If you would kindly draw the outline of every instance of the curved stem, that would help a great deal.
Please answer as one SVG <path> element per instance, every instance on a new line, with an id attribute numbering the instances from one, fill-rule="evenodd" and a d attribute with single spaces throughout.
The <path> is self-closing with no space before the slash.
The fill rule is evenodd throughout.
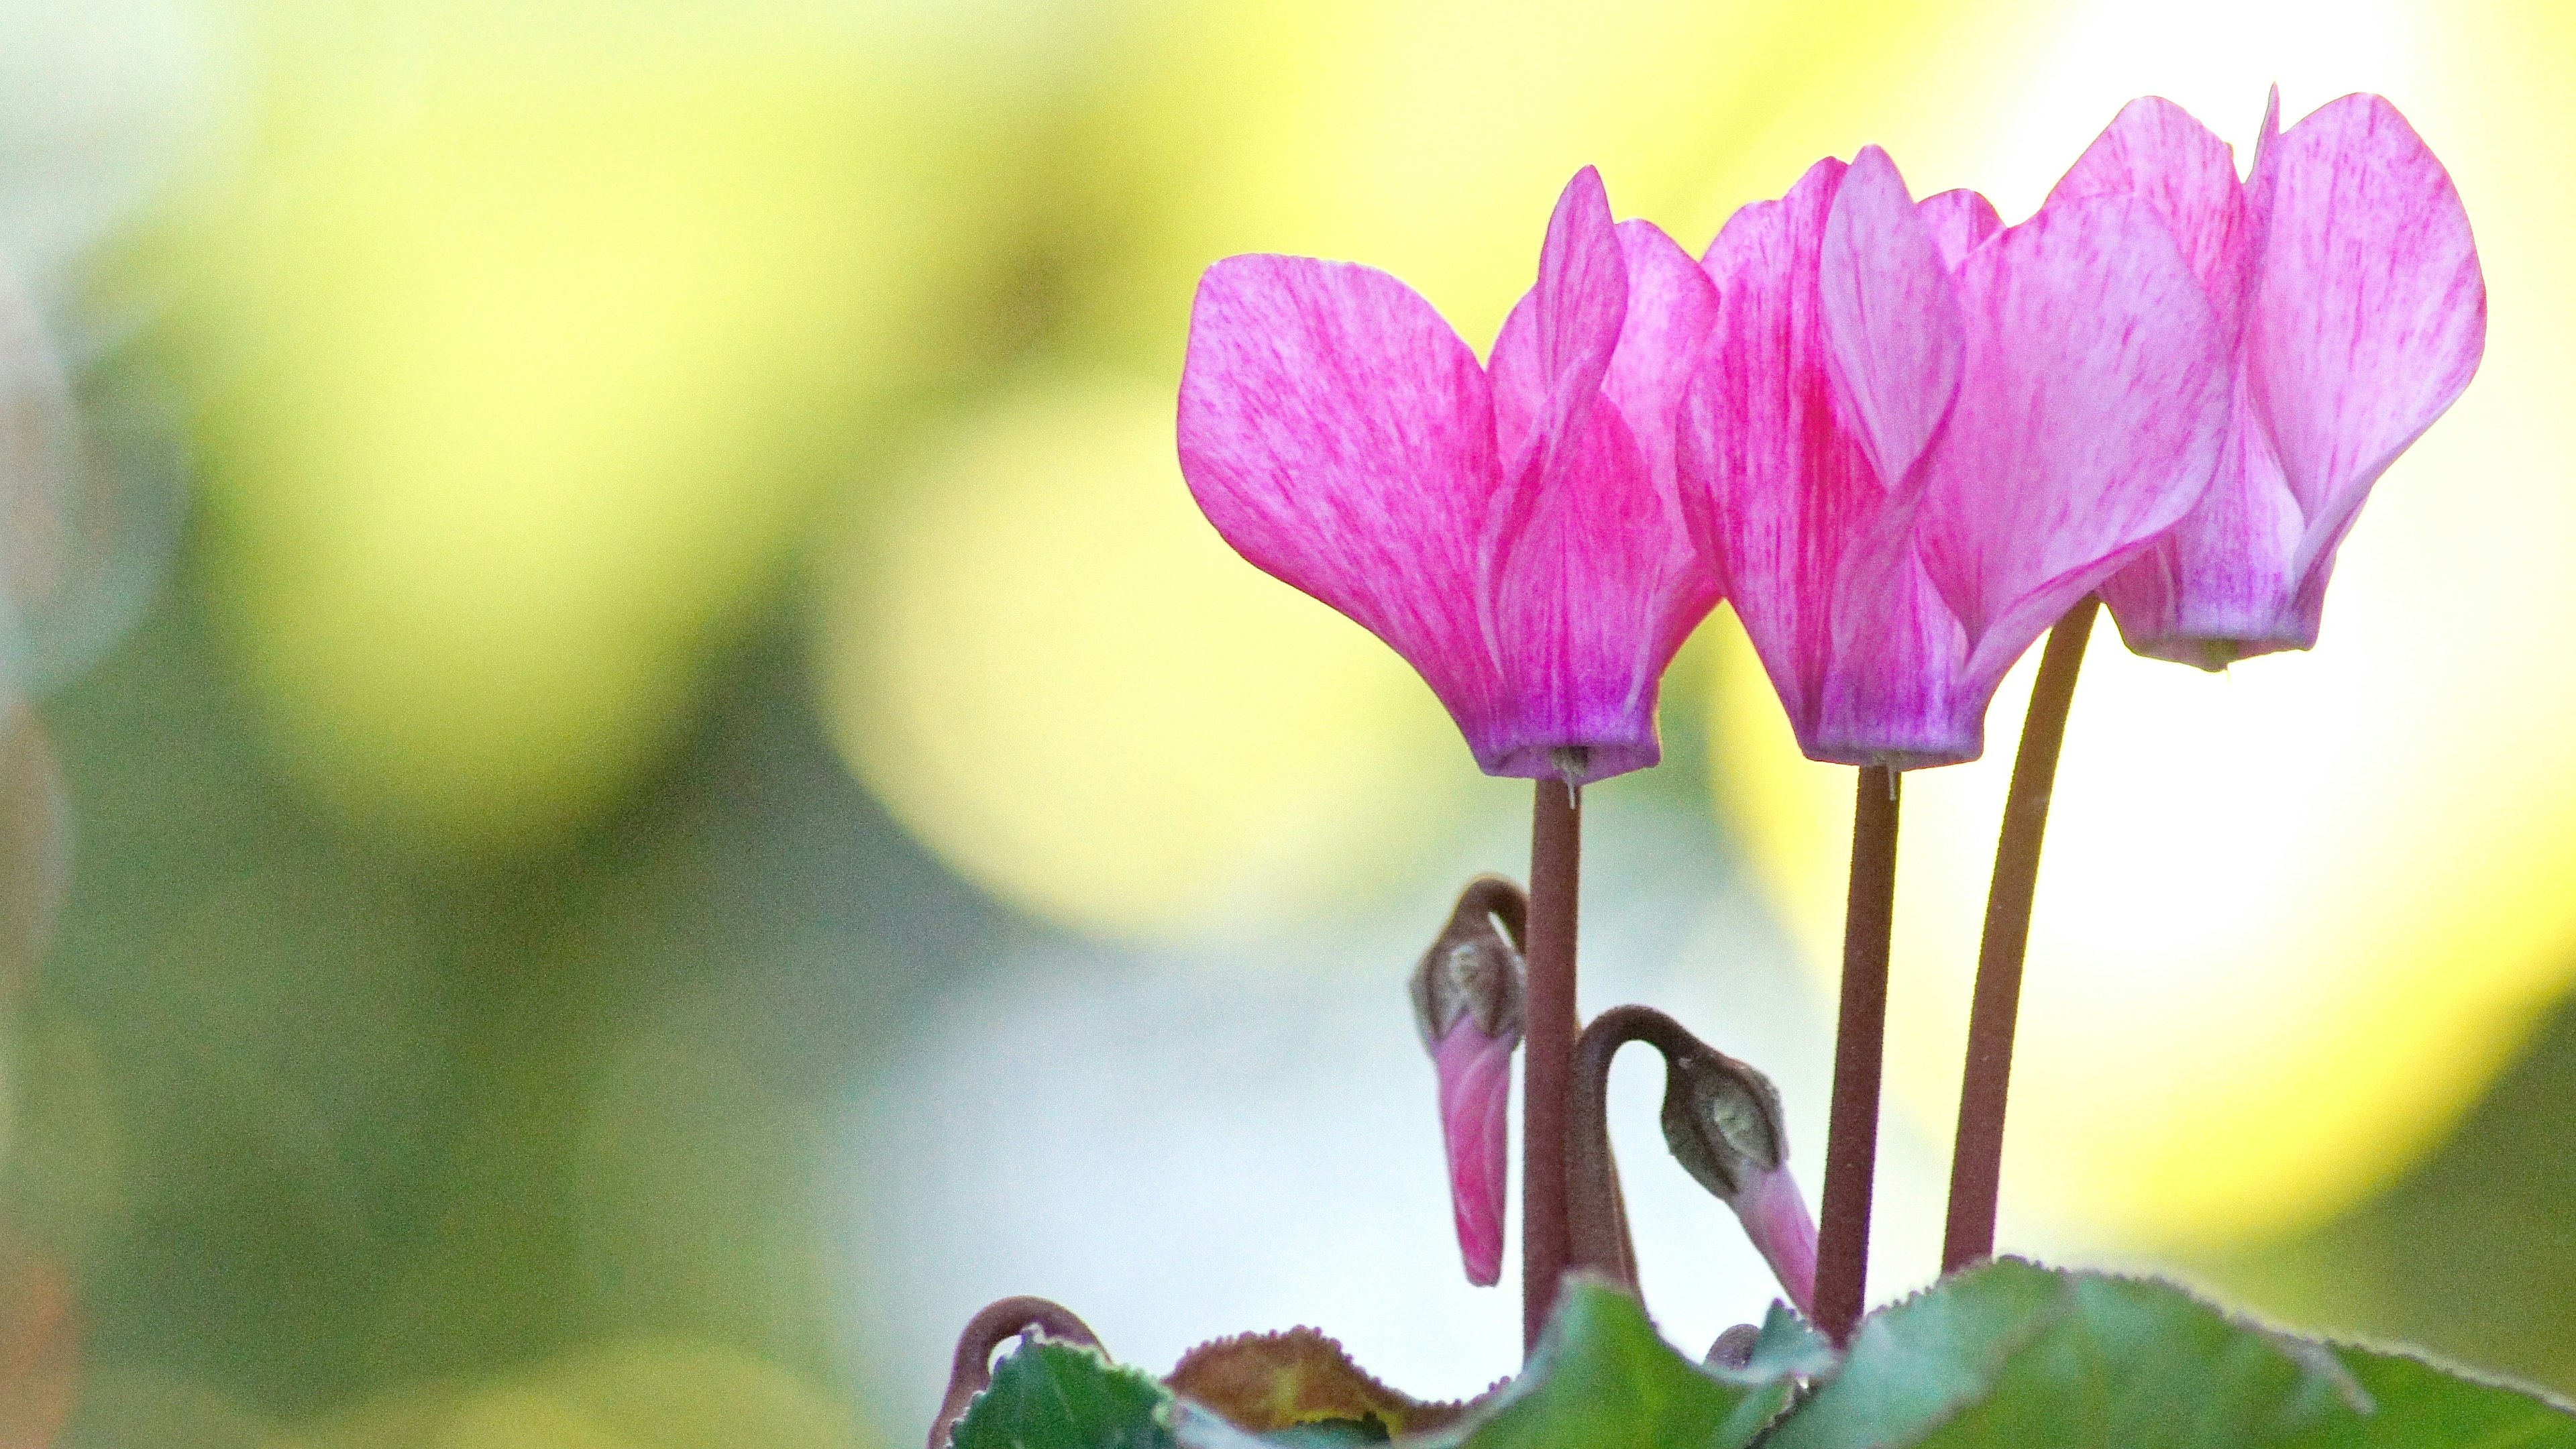
<path id="1" fill-rule="evenodd" d="M 1488 873 L 1477 876 L 1461 891 L 1443 935 L 1444 940 L 1461 930 L 1462 924 L 1487 916 L 1498 922 L 1515 950 L 1527 952 L 1527 896 L 1518 884 L 1505 877 Z"/>
<path id="2" fill-rule="evenodd" d="M 1815 1288 L 1818 1327 L 1837 1345 L 1847 1344 L 1863 1311 L 1881 1083 L 1899 815 L 1899 775 L 1884 766 L 1859 769 L 1833 1086 Z"/>
<path id="3" fill-rule="evenodd" d="M 1566 1143 L 1568 1190 L 1569 1267 L 1606 1275 L 1635 1295 L 1640 1289 L 1633 1242 L 1627 1226 L 1618 1171 L 1609 1138 L 1606 1095 L 1611 1064 L 1619 1048 L 1633 1041 L 1646 1041 L 1669 1059 L 1677 1052 L 1698 1045 L 1678 1023 L 1660 1011 L 1634 1004 L 1610 1008 L 1588 1023 L 1576 1045 L 1568 1097 Z"/>
<path id="4" fill-rule="evenodd" d="M 1547 779 L 1536 783 L 1527 928 L 1524 1062 L 1523 1267 L 1525 1352 L 1534 1348 L 1549 1316 L 1568 1259 L 1565 1112 L 1576 1025 L 1576 939 L 1580 860 L 1580 798 L 1561 780 Z"/>
<path id="5" fill-rule="evenodd" d="M 947 1391 L 929 1432 L 927 1449 L 948 1449 L 953 1428 L 975 1396 L 991 1385 L 991 1356 L 1004 1341 L 1030 1333 L 1098 1349 L 1100 1341 L 1074 1313 L 1049 1300 L 1031 1296 L 1014 1296 L 995 1301 L 977 1313 L 962 1332 L 956 1346 Z"/>
<path id="6" fill-rule="evenodd" d="M 1991 1256 L 1994 1244 L 2005 1116 L 2019 996 L 2044 835 L 2064 732 L 2081 662 L 2100 603 L 2089 595 L 2055 624 L 2046 645 L 2014 765 L 1998 843 L 1975 982 L 1945 1229 L 1943 1272 L 1950 1272 Z"/>

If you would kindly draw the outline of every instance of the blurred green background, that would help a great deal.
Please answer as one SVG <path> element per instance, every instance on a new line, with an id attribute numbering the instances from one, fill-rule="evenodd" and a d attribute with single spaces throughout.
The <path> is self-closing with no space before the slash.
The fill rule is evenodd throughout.
<path id="1" fill-rule="evenodd" d="M 1158 1370 L 1198 1337 L 1314 1321 L 1415 1393 L 1469 1393 L 1513 1364 L 1517 1293 L 1469 1290 L 1454 1264 L 1430 1091 L 1399 983 L 1468 872 L 1522 867 L 1523 794 L 1480 776 L 1420 683 L 1361 632 L 1233 559 L 1191 508 L 1171 456 L 1172 395 L 1196 272 L 1220 254 L 1277 249 L 1365 260 L 1411 280 L 1481 348 L 1531 274 L 1547 204 L 1580 164 L 1696 251 L 1736 204 L 1782 191 L 1815 156 L 1888 143 L 1918 192 L 1975 184 L 2017 219 L 2129 96 L 2172 95 L 2245 150 L 2272 81 L 2293 118 L 2350 89 L 2389 94 L 2453 168 L 2478 231 L 2494 304 L 2487 364 L 2465 400 L 2388 478 L 2345 552 L 2322 646 L 2210 679 L 2098 649 L 2077 706 L 2034 939 L 2002 1237 L 2058 1259 L 2163 1268 L 2296 1325 L 2405 1340 L 2576 1391 L 2576 795 L 2574 273 L 2574 9 L 2562 1 L 1658 0 L 1627 6 L 1491 0 L 778 0 L 11 0 L 0 4 L 0 251 L 46 324 L 47 350 L 0 339 L 10 443 L 0 568 L 0 1447 L 145 1446 L 879 1446 L 919 1435 L 964 1318 L 1007 1291 L 1061 1297 L 1123 1356 Z M 1800 763 L 1723 609 L 1667 682 L 1667 765 L 1592 792 L 1585 1005 L 1650 998 L 1780 1079 L 1811 1195 L 1820 1151 L 1845 775 Z M 1975 927 L 2004 761 L 1911 781 L 1875 1293 L 1930 1274 Z M 1651 1068 L 1629 1066 L 1614 1090 L 1650 1301 L 1685 1342 L 1760 1312 L 1762 1266 L 1654 1146 Z"/>

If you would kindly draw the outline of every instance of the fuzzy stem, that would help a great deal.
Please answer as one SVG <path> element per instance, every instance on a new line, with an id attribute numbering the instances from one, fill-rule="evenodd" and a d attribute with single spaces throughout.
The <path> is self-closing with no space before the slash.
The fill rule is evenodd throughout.
<path id="1" fill-rule="evenodd" d="M 1561 780 L 1549 779 L 1536 783 L 1529 897 L 1525 1009 L 1523 1278 L 1525 1350 L 1534 1348 L 1549 1316 L 1569 1257 L 1567 1212 L 1566 1109 L 1576 1027 L 1576 939 L 1580 860 L 1580 798 Z"/>
<path id="2" fill-rule="evenodd" d="M 2021 984 L 2044 835 L 2062 741 L 2081 662 L 2100 603 L 2089 595 L 2054 625 L 2044 652 L 2012 773 L 1997 848 L 1975 983 L 1945 1228 L 1943 1272 L 1954 1271 L 1993 1255 L 2007 1098 Z"/>
<path id="3" fill-rule="evenodd" d="M 1863 1310 L 1882 1069 L 1899 816 L 1899 775 L 1884 766 L 1859 769 L 1835 1062 L 1815 1291 L 1817 1324 L 1836 1345 L 1847 1344 Z"/>
<path id="4" fill-rule="evenodd" d="M 1607 1117 L 1607 1090 L 1612 1059 L 1623 1044 L 1644 1040 L 1668 1058 L 1698 1045 L 1670 1016 L 1640 1005 L 1624 1005 L 1605 1011 L 1588 1024 L 1578 1039 L 1569 1094 L 1567 1133 L 1570 1266 L 1601 1274 L 1637 1294 L 1639 1281 L 1633 1241 L 1625 1217 L 1620 1178 L 1610 1141 Z"/>

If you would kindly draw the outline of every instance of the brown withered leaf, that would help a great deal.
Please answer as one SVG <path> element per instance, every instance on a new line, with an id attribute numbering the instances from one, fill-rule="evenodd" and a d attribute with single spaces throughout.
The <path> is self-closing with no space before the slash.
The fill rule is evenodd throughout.
<path id="1" fill-rule="evenodd" d="M 1255 1433 L 1270 1433 L 1298 1425 L 1330 1421 L 1377 1422 L 1393 1436 L 1438 1429 L 1458 1420 L 1475 1402 L 1424 1402 L 1401 1393 L 1360 1369 L 1336 1340 L 1302 1325 L 1284 1332 L 1240 1335 L 1211 1341 L 1187 1352 L 1165 1381 L 1166 1388 L 1211 1410 L 1239 1428 Z"/>

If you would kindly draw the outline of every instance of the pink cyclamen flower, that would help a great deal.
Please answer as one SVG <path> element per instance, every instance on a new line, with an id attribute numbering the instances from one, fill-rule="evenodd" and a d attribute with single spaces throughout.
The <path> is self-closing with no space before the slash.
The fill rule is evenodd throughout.
<path id="1" fill-rule="evenodd" d="M 2215 311 L 2234 366 L 2231 425 L 2215 484 L 2170 534 L 2101 589 L 2132 651 L 2214 669 L 2239 658 L 2314 645 L 2334 556 L 2376 479 L 2464 390 L 2482 357 L 2486 294 L 2468 219 L 2447 172 L 2395 109 L 2377 95 L 2346 95 L 2281 134 L 2276 89 L 2268 106 L 2249 179 L 2239 182 L 2230 147 L 2179 107 L 2156 97 L 2133 101 L 2080 158 L 2051 195 L 2056 200 L 2130 194 L 2155 206 L 2176 232 Z"/>
<path id="2" fill-rule="evenodd" d="M 1726 298 L 1721 322 L 1688 398 L 1680 443 L 1692 522 L 1811 759 L 1902 768 L 1972 760 L 1982 752 L 1984 712 L 2005 671 L 2051 623 L 2183 516 L 2209 482 L 2223 425 L 2225 365 L 2215 319 L 2170 231 L 2146 204 L 2118 197 L 2065 202 L 2007 230 L 1982 196 L 1957 190 L 1914 203 L 1890 158 L 1873 146 L 1850 163 L 1819 161 L 1781 201 L 1749 205 L 1727 223 L 1702 262 Z"/>
<path id="3" fill-rule="evenodd" d="M 1653 715 L 1662 669 L 1717 596 L 1681 522 L 1672 423 L 1693 355 L 1715 320 L 1716 293 L 1683 251 L 1648 222 L 1614 224 L 1599 176 L 1587 167 L 1566 188 L 1548 225 L 1536 286 L 1509 315 L 1486 367 L 1427 302 L 1394 277 L 1364 266 L 1277 255 L 1233 256 L 1210 267 L 1197 290 L 1178 414 L 1179 459 L 1193 495 L 1218 531 L 1250 562 L 1356 620 L 1410 661 L 1448 709 L 1486 773 L 1583 783 L 1653 764 L 1660 756 Z"/>

